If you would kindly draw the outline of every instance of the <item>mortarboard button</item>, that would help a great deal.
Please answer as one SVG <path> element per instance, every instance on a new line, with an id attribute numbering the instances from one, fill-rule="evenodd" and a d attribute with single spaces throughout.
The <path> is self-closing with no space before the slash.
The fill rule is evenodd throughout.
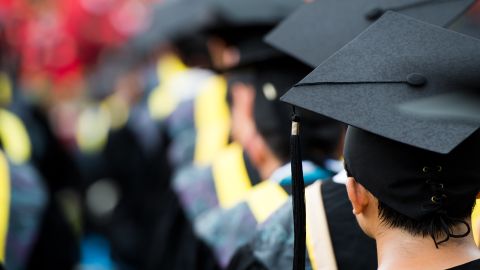
<path id="1" fill-rule="evenodd" d="M 365 18 L 370 21 L 374 21 L 381 17 L 385 12 L 385 10 L 380 8 L 375 8 L 366 13 Z"/>
<path id="2" fill-rule="evenodd" d="M 419 87 L 423 86 L 427 83 L 427 79 L 421 74 L 417 73 L 412 73 L 407 76 L 406 81 L 410 86 Z"/>

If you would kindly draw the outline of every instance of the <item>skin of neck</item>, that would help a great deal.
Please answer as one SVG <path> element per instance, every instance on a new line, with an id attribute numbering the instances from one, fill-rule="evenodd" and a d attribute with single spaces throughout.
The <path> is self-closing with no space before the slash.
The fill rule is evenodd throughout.
<path id="1" fill-rule="evenodd" d="M 261 178 L 265 180 L 270 178 L 275 171 L 282 166 L 282 164 L 278 158 L 270 151 L 266 152 L 268 153 L 264 153 L 269 156 L 265 158 L 264 162 L 260 166 L 260 172 Z"/>
<path id="2" fill-rule="evenodd" d="M 441 269 L 446 269 L 461 265 L 480 258 L 480 251 L 475 244 L 472 233 L 465 237 L 461 238 L 451 238 L 447 242 L 440 244 L 438 250 L 431 237 L 415 236 L 401 229 L 387 226 L 377 220 L 377 228 L 372 235 L 376 241 L 379 270 L 404 269 L 418 270 Z M 465 227 L 461 225 L 454 229 L 455 233 L 461 233 L 465 231 Z"/>
<path id="3" fill-rule="evenodd" d="M 274 171 L 281 167 L 283 164 L 268 146 L 266 142 L 258 132 L 253 132 L 242 144 L 249 158 L 254 166 L 257 170 L 262 180 L 266 180 L 270 178 Z"/>
<path id="4" fill-rule="evenodd" d="M 269 179 L 274 172 L 283 165 L 281 161 L 276 157 L 258 133 L 250 141 L 245 148 L 248 154 L 254 165 L 257 169 L 262 179 L 265 180 Z"/>

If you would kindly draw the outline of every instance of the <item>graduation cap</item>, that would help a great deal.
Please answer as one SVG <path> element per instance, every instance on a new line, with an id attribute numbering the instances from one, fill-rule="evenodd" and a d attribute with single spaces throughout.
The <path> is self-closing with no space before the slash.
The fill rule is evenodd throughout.
<path id="1" fill-rule="evenodd" d="M 153 7 L 152 21 L 147 29 L 130 40 L 121 48 L 105 60 L 103 64 L 90 79 L 93 94 L 100 97 L 106 96 L 111 91 L 113 78 L 118 78 L 122 73 L 136 65 L 151 54 L 161 45 L 202 33 L 210 34 L 214 32 L 226 35 L 232 39 L 247 41 L 243 46 L 251 46 L 252 41 L 246 39 L 253 37 L 248 28 L 258 31 L 263 28 L 262 36 L 297 7 L 301 4 L 303 0 L 264 0 L 260 1 L 252 0 L 179 0 L 162 2 Z M 245 55 L 244 59 L 256 58 L 260 52 L 251 50 L 243 50 L 252 54 Z M 265 54 L 267 48 L 263 48 L 261 53 Z"/>
<path id="2" fill-rule="evenodd" d="M 295 7 L 299 6 L 302 2 L 301 0 L 266 0 L 262 1 L 250 0 L 180 0 L 160 4 L 155 7 L 153 14 L 153 20 L 147 30 L 136 38 L 129 45 L 135 51 L 150 51 L 157 46 L 162 43 L 180 38 L 183 38 L 200 31 L 205 31 L 213 29 L 222 29 L 234 36 L 242 35 L 242 33 L 230 31 L 234 28 L 253 26 L 268 25 L 273 26 L 293 11 Z"/>
<path id="3" fill-rule="evenodd" d="M 301 0 L 265 0 L 261 1 L 255 0 L 210 0 L 216 11 L 217 20 L 226 24 L 238 26 L 245 25 L 268 25 L 266 24 L 274 25 L 291 13 L 296 8 L 304 2 Z"/>
<path id="4" fill-rule="evenodd" d="M 213 24 L 205 28 L 205 32 L 211 35 L 219 37 L 229 45 L 237 48 L 239 53 L 239 62 L 237 66 L 244 66 L 248 65 L 275 57 L 279 57 L 281 54 L 270 46 L 264 43 L 263 38 L 272 28 L 299 6 L 303 3 L 302 0 L 267 0 L 263 1 L 251 0 L 210 0 L 212 6 L 215 11 L 214 14 L 215 19 Z"/>
<path id="5" fill-rule="evenodd" d="M 266 37 L 266 41 L 273 46 L 314 67 L 315 67 L 354 38 L 388 10 L 399 12 L 430 23 L 442 26 L 448 25 L 453 21 L 475 2 L 474 0 L 321 0 L 302 6 L 280 24 Z"/>
<path id="6" fill-rule="evenodd" d="M 465 198 L 469 195 L 475 196 L 480 189 L 480 173 L 478 169 L 480 144 L 479 124 L 446 119 L 427 119 L 414 114 L 402 113 L 396 105 L 442 94 L 478 89 L 480 85 L 480 65 L 480 40 L 476 39 L 393 12 L 388 12 L 366 30 L 325 61 L 282 97 L 283 101 L 348 124 L 344 156 L 347 171 L 381 201 L 405 216 L 418 220 L 435 214 L 445 218 L 454 218 L 457 210 L 469 203 Z M 446 230 L 446 236 L 459 237 Z M 292 140 L 299 140 L 296 130 Z M 293 171 L 302 170 L 294 166 Z"/>
<path id="7" fill-rule="evenodd" d="M 268 145 L 273 145 L 272 150 L 280 152 L 275 154 L 284 162 L 288 160 L 290 155 L 288 147 L 289 135 L 291 126 L 289 120 L 292 113 L 290 106 L 280 101 L 280 97 L 284 95 L 296 82 L 310 72 L 311 68 L 298 61 L 287 56 L 283 55 L 283 57 L 273 58 L 266 61 L 262 61 L 254 65 L 254 85 L 256 92 L 253 114 L 257 129 L 266 140 Z M 326 157 L 332 154 L 337 147 L 343 130 L 341 123 L 332 119 L 300 109 L 298 109 L 296 114 L 301 114 L 303 123 L 302 127 L 305 132 L 301 143 L 303 149 L 309 149 L 304 153 L 303 157 L 320 165 L 322 165 Z M 278 145 L 285 145 L 285 147 L 278 147 Z"/>
<path id="8" fill-rule="evenodd" d="M 172 1 L 155 5 L 152 12 L 152 20 L 146 30 L 137 36 L 128 43 L 125 49 L 139 56 L 146 55 L 155 50 L 161 44 L 167 43 L 196 33 L 202 30 L 209 25 L 212 25 L 215 21 L 215 12 L 211 4 L 208 0 L 200 0 L 196 1 L 186 0 L 180 0 L 176 1 Z"/>

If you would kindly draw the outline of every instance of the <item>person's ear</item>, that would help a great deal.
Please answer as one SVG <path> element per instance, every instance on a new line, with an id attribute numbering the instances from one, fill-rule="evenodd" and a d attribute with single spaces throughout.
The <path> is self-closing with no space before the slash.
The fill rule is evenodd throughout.
<path id="1" fill-rule="evenodd" d="M 210 37 L 207 42 L 207 46 L 210 56 L 212 62 L 215 68 L 220 69 L 225 69 L 233 67 L 237 65 L 240 61 L 240 53 L 238 49 L 234 47 L 228 45 L 223 39 L 216 37 Z"/>
<path id="2" fill-rule="evenodd" d="M 256 131 L 255 125 L 253 117 L 253 105 L 255 96 L 255 92 L 250 85 L 245 83 L 237 82 L 232 85 L 232 98 L 231 115 L 232 123 L 231 121 L 232 134 L 233 138 L 241 144 L 244 145 L 248 144 L 250 139 Z"/>
<path id="3" fill-rule="evenodd" d="M 370 199 L 369 192 L 360 184 L 352 177 L 349 177 L 347 180 L 346 186 L 349 199 L 351 203 L 353 208 L 353 214 L 358 215 L 363 214 L 370 202 Z"/>
<path id="4" fill-rule="evenodd" d="M 255 92 L 252 85 L 241 82 L 237 82 L 232 85 L 232 92 L 233 106 L 237 107 L 240 112 L 249 117 L 251 117 L 253 110 L 253 105 L 255 97 Z"/>
<path id="5" fill-rule="evenodd" d="M 266 147 L 265 143 L 259 134 L 255 132 L 255 134 L 252 134 L 248 140 L 245 144 L 244 147 L 250 159 L 255 167 L 261 167 L 262 165 L 265 161 L 266 155 L 265 156 L 266 151 Z"/>

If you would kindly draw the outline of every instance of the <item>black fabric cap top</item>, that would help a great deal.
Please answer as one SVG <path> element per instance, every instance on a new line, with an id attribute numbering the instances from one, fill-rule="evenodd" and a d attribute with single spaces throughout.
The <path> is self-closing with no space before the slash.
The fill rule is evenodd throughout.
<path id="1" fill-rule="evenodd" d="M 353 39 L 388 10 L 399 12 L 430 23 L 441 26 L 446 26 L 452 22 L 476 1 L 473 0 L 323 0 L 303 5 L 274 29 L 265 39 L 271 45 L 314 67 L 318 66 L 324 60 Z"/>
<path id="2" fill-rule="evenodd" d="M 213 28 L 222 28 L 241 27 L 257 25 L 268 25 L 273 26 L 283 19 L 303 2 L 300 0 L 265 0 L 261 1 L 251 0 L 177 0 L 158 4 L 154 6 L 152 20 L 148 28 L 134 39 L 127 45 L 127 51 L 142 54 L 153 51 L 160 44 L 180 38 L 188 37 L 190 34 L 195 33 Z"/>
<path id="3" fill-rule="evenodd" d="M 387 12 L 384 16 L 355 39 L 324 62 L 285 95 L 283 100 L 294 105 L 307 109 L 390 139 L 438 153 L 448 153 L 475 131 L 480 125 L 449 119 L 436 119 L 420 117 L 414 114 L 402 112 L 396 105 L 440 94 L 475 89 L 480 86 L 480 41 L 394 12 Z M 420 74 L 413 82 L 417 85 L 412 85 L 412 74 Z"/>
<path id="4" fill-rule="evenodd" d="M 148 28 L 133 39 L 127 45 L 127 49 L 130 53 L 147 54 L 155 50 L 160 44 L 184 37 L 202 30 L 207 26 L 214 23 L 212 8 L 206 0 L 190 1 L 192 0 L 179 0 L 170 2 L 160 3 L 154 6 L 152 18 Z"/>
<path id="5" fill-rule="evenodd" d="M 256 0 L 205 0 L 210 2 L 216 11 L 216 15 L 218 19 L 222 20 L 226 23 L 237 26 L 259 24 L 257 25 L 275 24 L 277 23 L 291 13 L 296 7 L 300 6 L 303 2 L 302 0 L 264 0 L 260 1 Z"/>
<path id="6" fill-rule="evenodd" d="M 444 214 L 451 218 L 465 218 L 459 215 L 458 209 L 468 209 L 473 203 L 467 198 L 474 198 L 480 190 L 480 171 L 477 166 L 480 162 L 480 132 L 476 132 L 448 154 L 440 154 L 403 144 L 350 126 L 347 131 L 345 143 L 345 164 L 348 174 L 353 177 L 364 186 L 381 201 L 402 214 L 414 219 L 421 219 L 432 214 Z"/>

